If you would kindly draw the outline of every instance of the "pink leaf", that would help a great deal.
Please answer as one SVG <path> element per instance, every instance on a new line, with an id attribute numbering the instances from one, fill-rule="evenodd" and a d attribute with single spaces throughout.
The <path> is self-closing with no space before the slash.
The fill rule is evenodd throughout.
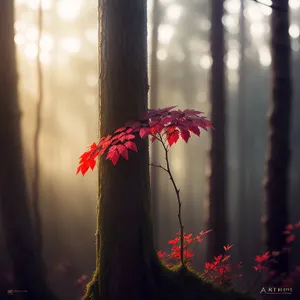
<path id="1" fill-rule="evenodd" d="M 125 126 L 130 127 L 133 129 L 134 129 L 141 126 L 141 123 L 138 121 L 129 121 L 125 123 Z"/>
<path id="2" fill-rule="evenodd" d="M 169 133 L 167 140 L 168 138 L 168 142 L 170 146 L 170 147 L 175 143 L 178 141 L 179 137 L 179 132 L 178 130 L 174 130 L 170 135 Z"/>
<path id="3" fill-rule="evenodd" d="M 182 112 L 184 113 L 188 116 L 192 116 L 192 115 L 196 116 L 203 113 L 204 112 L 194 110 L 192 109 L 186 109 Z"/>
<path id="4" fill-rule="evenodd" d="M 125 136 L 126 140 L 131 140 L 135 138 L 135 135 L 131 134 L 128 134 Z"/>
<path id="5" fill-rule="evenodd" d="M 128 149 L 132 150 L 136 152 L 138 151 L 135 143 L 131 141 L 126 141 L 128 142 L 125 142 L 124 146 Z"/>
<path id="6" fill-rule="evenodd" d="M 119 159 L 120 155 L 117 149 L 117 146 L 113 145 L 115 146 L 112 146 L 109 150 L 108 155 L 107 153 L 106 159 L 111 160 L 114 166 L 116 165 Z"/>
<path id="7" fill-rule="evenodd" d="M 139 134 L 141 138 L 146 138 L 144 137 L 148 136 L 149 132 L 149 129 L 147 128 L 142 127 L 139 131 Z"/>
<path id="8" fill-rule="evenodd" d="M 180 128 L 180 131 L 182 139 L 187 143 L 190 137 L 190 135 L 189 131 L 184 129 Z"/>
<path id="9" fill-rule="evenodd" d="M 189 132 L 190 131 L 195 134 L 195 135 L 200 136 L 200 131 L 198 127 L 194 125 L 190 125 L 192 126 L 189 126 L 188 130 L 189 128 Z"/>
<path id="10" fill-rule="evenodd" d="M 116 129 L 114 133 L 122 132 L 126 130 L 128 128 L 126 127 L 120 127 L 122 128 L 118 128 L 117 131 Z"/>
<path id="11" fill-rule="evenodd" d="M 128 160 L 128 152 L 127 148 L 123 145 L 117 145 L 118 152 L 119 152 L 122 157 L 126 160 Z"/>

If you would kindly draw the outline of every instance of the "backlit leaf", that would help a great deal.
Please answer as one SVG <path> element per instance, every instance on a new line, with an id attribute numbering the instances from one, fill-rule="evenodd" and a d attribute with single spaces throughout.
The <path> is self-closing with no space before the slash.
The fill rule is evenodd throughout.
<path id="1" fill-rule="evenodd" d="M 128 152 L 127 148 L 123 145 L 119 144 L 121 145 L 117 145 L 118 152 L 119 152 L 122 157 L 126 160 L 128 160 Z"/>
<path id="2" fill-rule="evenodd" d="M 176 130 L 174 131 L 170 134 L 167 136 L 168 142 L 170 146 L 170 147 L 175 143 L 178 141 L 179 137 L 179 132 L 180 131 Z"/>
<path id="3" fill-rule="evenodd" d="M 181 128 L 180 131 L 181 136 L 183 140 L 187 143 L 190 137 L 190 132 L 187 130 Z"/>
<path id="4" fill-rule="evenodd" d="M 117 146 L 113 145 L 115 146 L 112 146 L 109 150 L 108 155 L 107 153 L 106 159 L 111 160 L 111 161 L 115 167 L 115 165 L 116 165 L 119 159 L 120 155 L 117 149 Z"/>
<path id="5" fill-rule="evenodd" d="M 144 137 L 148 136 L 149 132 L 149 129 L 147 128 L 142 127 L 139 131 L 139 134 L 141 138 L 146 138 Z"/>
<path id="6" fill-rule="evenodd" d="M 131 141 L 126 141 L 128 142 L 125 142 L 124 146 L 128 149 L 132 150 L 136 152 L 138 151 L 135 143 Z"/>

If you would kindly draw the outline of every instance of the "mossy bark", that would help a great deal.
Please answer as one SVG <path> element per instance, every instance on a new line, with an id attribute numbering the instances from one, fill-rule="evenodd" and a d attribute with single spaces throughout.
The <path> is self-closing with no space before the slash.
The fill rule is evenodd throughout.
<path id="1" fill-rule="evenodd" d="M 102 300 L 137 299 L 147 299 L 154 287 L 154 270 L 158 262 L 153 246 L 151 225 L 150 210 L 149 155 L 147 141 L 137 138 L 138 153 L 129 152 L 129 161 L 120 160 L 115 167 L 111 162 L 101 158 L 99 166 L 99 185 L 97 243 L 97 269 L 94 280 L 99 289 L 99 296 Z M 148 81 L 147 72 L 147 7 L 146 0 L 99 0 L 99 33 L 100 43 L 99 47 L 100 77 L 99 81 L 100 93 L 99 114 L 100 124 L 100 135 L 104 136 L 109 134 L 129 120 L 135 120 L 140 118 L 147 108 Z"/>
<path id="2" fill-rule="evenodd" d="M 208 190 L 207 201 L 208 212 L 207 223 L 207 228 L 214 231 L 207 237 L 208 241 L 207 250 L 207 260 L 211 260 L 216 256 L 223 251 L 223 246 L 228 243 L 227 196 L 227 185 L 226 146 L 226 111 L 225 68 L 224 60 L 225 52 L 224 27 L 222 23 L 222 19 L 224 14 L 224 0 L 210 0 L 211 14 L 211 20 L 212 26 L 210 32 L 211 51 L 212 61 L 212 65 L 210 73 L 210 92 L 211 114 L 210 120 L 216 129 L 211 131 L 211 143 L 209 151 L 209 159 L 207 171 Z"/>
<path id="3" fill-rule="evenodd" d="M 280 7 L 287 12 L 283 12 L 273 8 L 271 19 L 271 55 L 272 59 L 271 70 L 271 95 L 269 117 L 268 147 L 266 161 L 266 170 L 264 182 L 265 206 L 265 213 L 263 219 L 266 246 L 269 251 L 280 251 L 285 245 L 285 240 L 286 236 L 283 233 L 288 222 L 288 199 L 289 181 L 290 147 L 291 114 L 292 102 L 291 54 L 291 49 L 289 31 L 289 6 L 287 1 L 277 0 L 273 2 L 274 6 Z M 271 270 L 279 274 L 287 272 L 289 267 L 287 252 L 279 256 L 277 263 L 271 263 Z"/>
<path id="4" fill-rule="evenodd" d="M 17 85 L 17 74 L 14 39 L 14 1 L 10 0 L 1 0 L 0 19 L 0 39 L 1 43 L 0 70 L 0 154 L 1 161 L 0 176 L 0 208 L 2 225 L 5 231 L 5 237 L 8 251 L 12 261 L 15 284 L 10 288 L 14 289 L 27 290 L 22 294 L 22 299 L 39 300 L 43 299 L 48 300 L 52 300 L 56 299 L 46 284 L 42 256 L 37 247 L 35 234 L 30 214 L 30 206 L 27 191 L 23 162 L 21 136 L 21 112 L 18 104 Z"/>

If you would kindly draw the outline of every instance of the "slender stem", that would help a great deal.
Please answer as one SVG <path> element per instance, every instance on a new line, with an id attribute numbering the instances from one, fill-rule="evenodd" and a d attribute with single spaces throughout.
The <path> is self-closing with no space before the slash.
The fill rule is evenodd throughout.
<path id="1" fill-rule="evenodd" d="M 282 12 L 287 12 L 289 11 L 277 5 L 272 4 L 268 4 L 260 1 L 258 0 L 252 0 L 255 2 L 259 4 L 270 8 L 274 10 L 276 10 Z"/>
<path id="2" fill-rule="evenodd" d="M 180 246 L 181 244 L 180 253 L 180 258 L 182 266 L 186 265 L 185 264 L 184 259 L 184 227 L 182 222 L 181 209 L 182 203 L 180 197 L 180 191 L 177 186 L 175 182 L 174 178 L 172 174 L 169 162 L 168 149 L 166 145 L 164 143 L 163 145 L 165 152 L 165 157 L 167 169 L 171 181 L 175 190 L 178 204 L 178 218 L 180 226 Z"/>
<path id="3" fill-rule="evenodd" d="M 169 149 L 168 145 L 165 144 L 163 140 L 163 136 L 159 133 L 157 133 L 156 136 L 157 140 L 162 144 L 165 152 L 166 167 L 159 165 L 151 163 L 150 166 L 156 167 L 160 168 L 168 173 L 173 186 L 176 194 L 178 205 L 178 217 L 180 228 L 180 260 L 183 267 L 185 265 L 184 256 L 184 226 L 182 221 L 182 217 L 181 213 L 182 213 L 181 209 L 182 203 L 180 197 L 180 189 L 178 189 L 171 171 L 168 153 Z"/>
<path id="4" fill-rule="evenodd" d="M 150 163 L 150 166 L 160 168 L 165 171 L 168 172 L 168 170 L 159 164 L 156 164 Z"/>

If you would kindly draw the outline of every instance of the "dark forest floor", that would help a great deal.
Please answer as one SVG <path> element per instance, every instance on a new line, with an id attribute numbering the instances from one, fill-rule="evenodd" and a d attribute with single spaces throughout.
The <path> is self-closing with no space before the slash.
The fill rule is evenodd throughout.
<path id="1" fill-rule="evenodd" d="M 236 292 L 228 290 L 219 286 L 206 282 L 196 273 L 194 271 L 186 269 L 180 270 L 181 269 L 173 271 L 167 272 L 166 275 L 169 279 L 164 282 L 166 282 L 164 287 L 161 291 L 161 295 L 158 296 L 157 300 L 181 300 L 185 299 L 192 300 L 248 300 L 254 299 L 249 296 Z"/>
<path id="2" fill-rule="evenodd" d="M 151 300 L 225 300 L 256 300 L 253 297 L 236 292 L 228 290 L 222 287 L 204 281 L 198 274 L 191 270 L 187 269 L 178 269 L 176 270 L 164 270 L 164 275 L 160 285 Z M 97 284 L 91 282 L 87 289 L 91 292 L 89 297 L 85 296 L 84 300 L 101 300 L 97 290 L 98 289 Z M 149 294 L 145 294 L 145 298 L 139 300 L 149 299 Z"/>

